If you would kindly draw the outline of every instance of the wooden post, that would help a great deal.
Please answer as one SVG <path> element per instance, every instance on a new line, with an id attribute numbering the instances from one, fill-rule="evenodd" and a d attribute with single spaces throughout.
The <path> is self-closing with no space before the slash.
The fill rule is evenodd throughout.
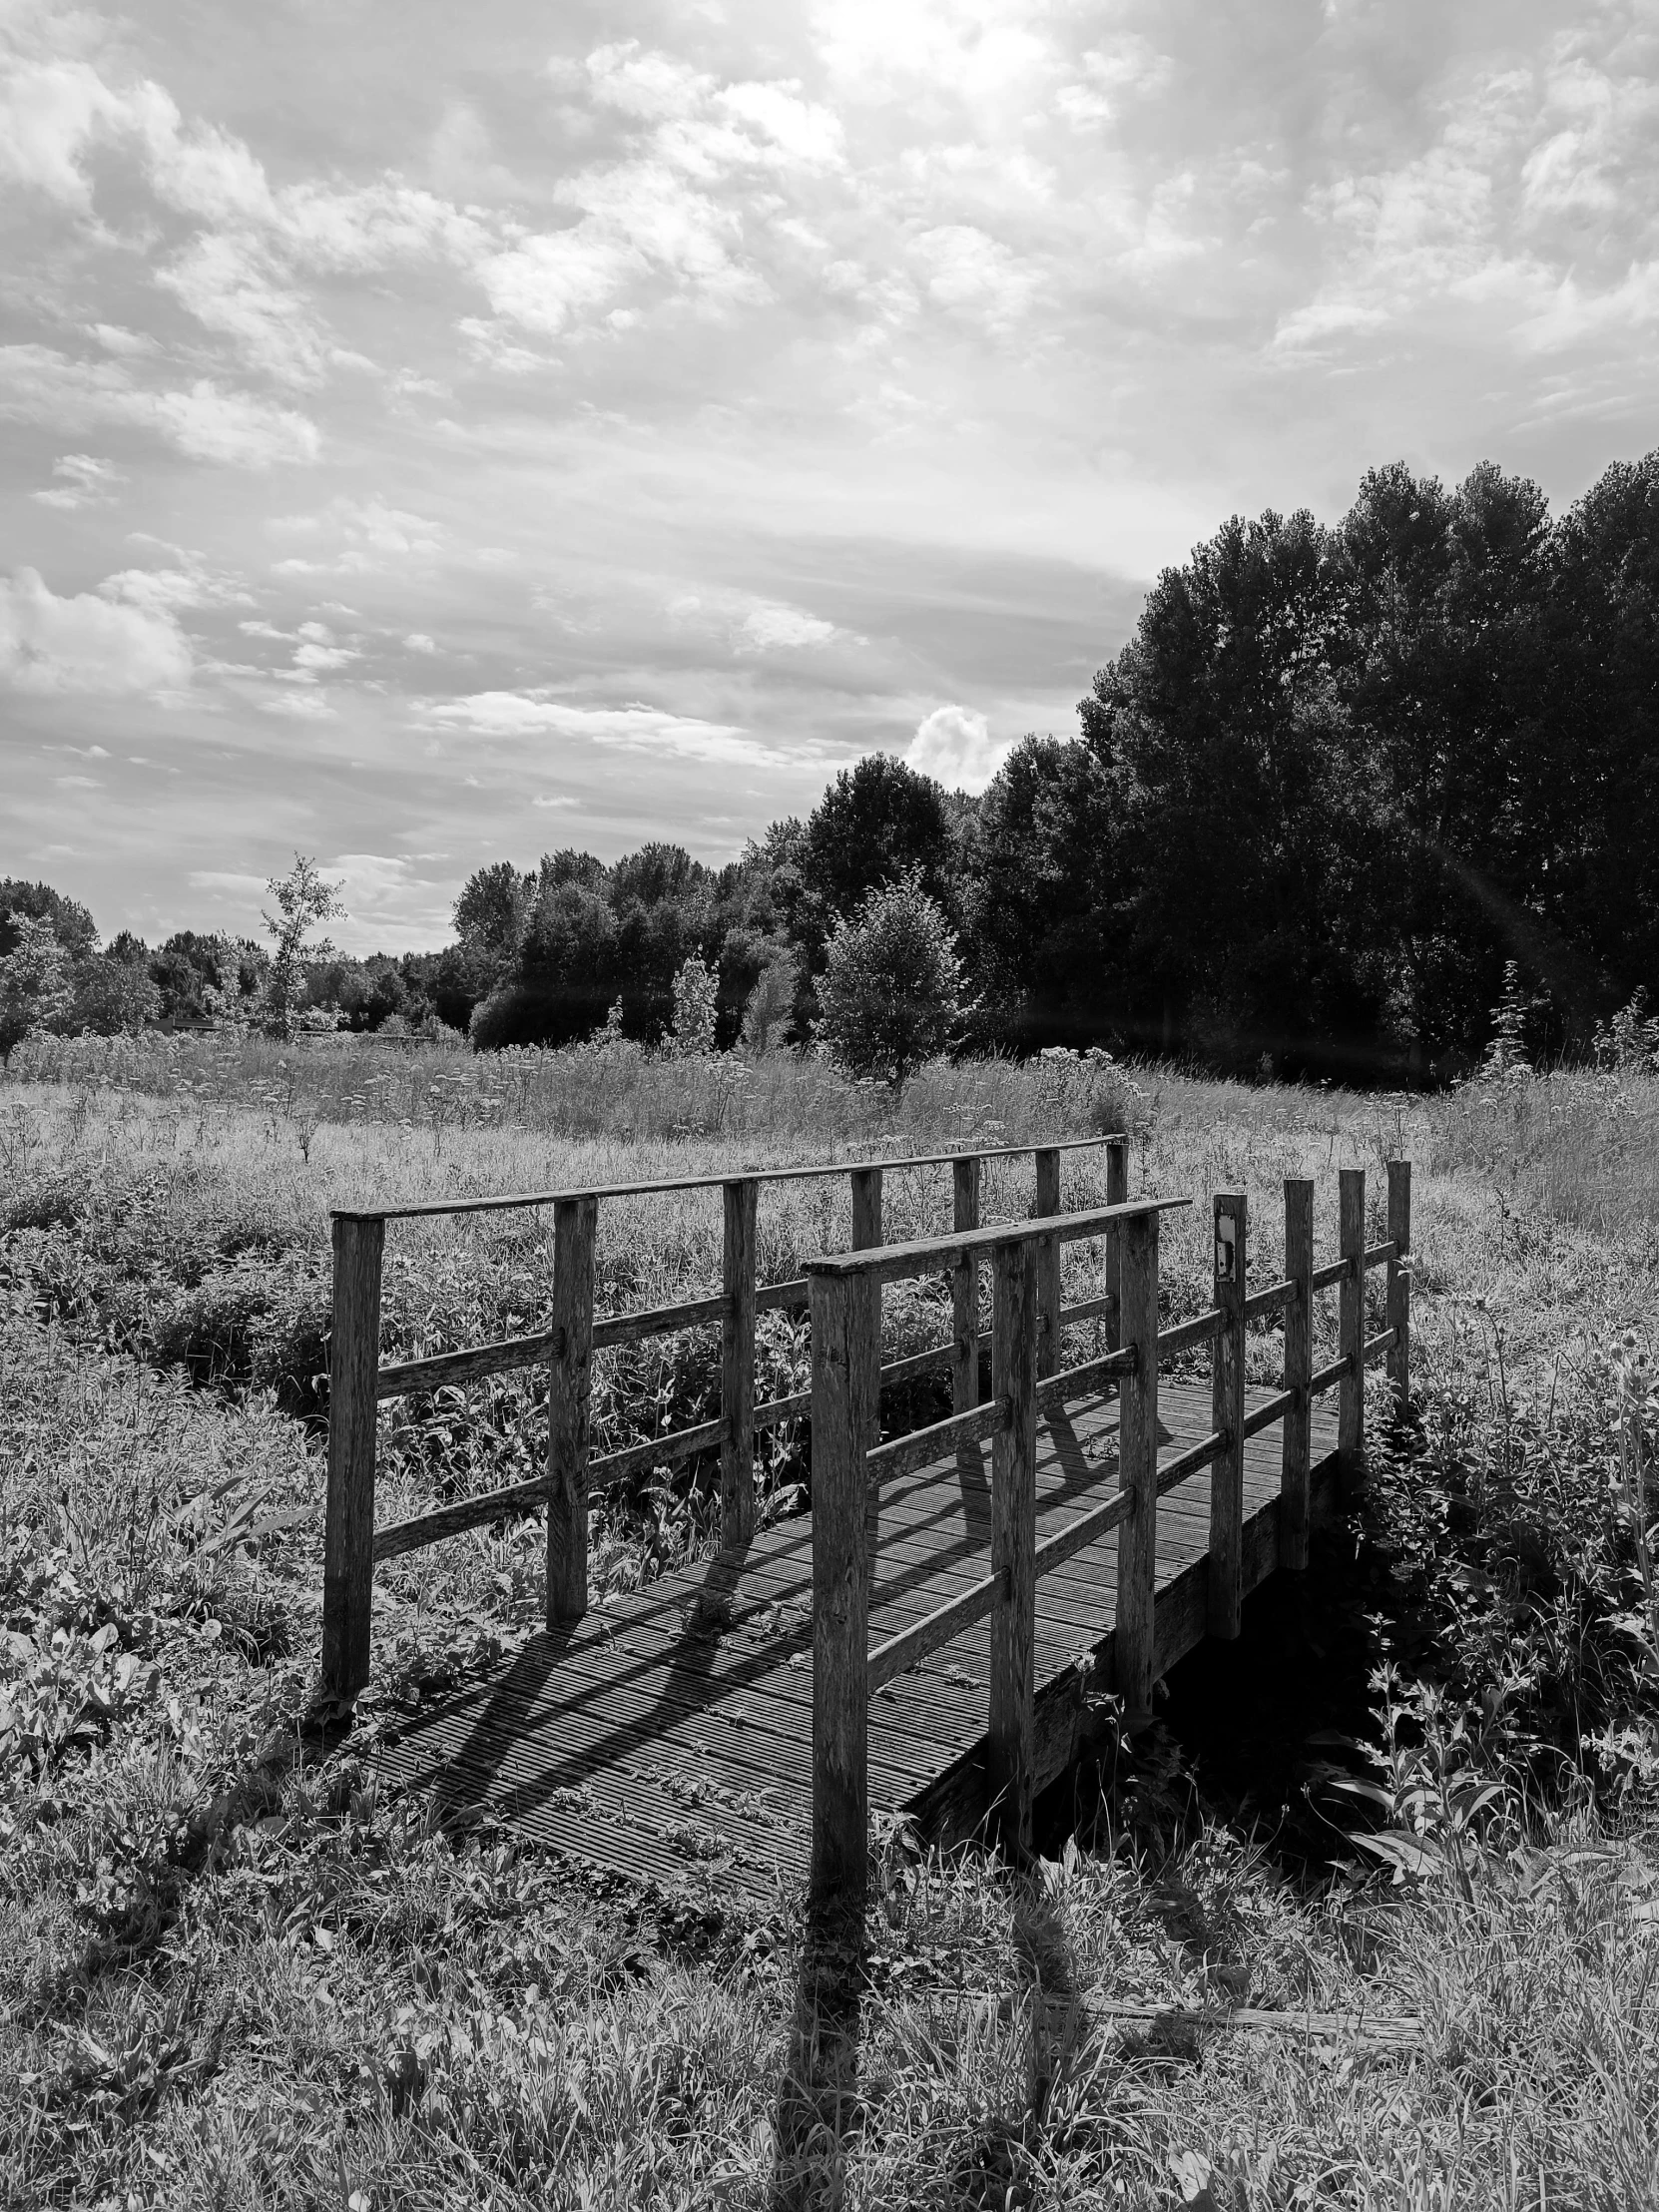
<path id="1" fill-rule="evenodd" d="M 1016 1861 L 1029 1857 L 1034 1761 L 1034 1692 L 1036 1385 L 1039 1344 L 1038 1259 L 1029 1242 L 993 1248 L 993 1397 L 1008 1404 L 1009 1422 L 994 1437 L 991 1507 L 991 1563 L 993 1572 L 1005 1572 L 1008 1582 L 991 1615 L 987 1769 L 993 1826 L 1005 1853 Z"/>
<path id="2" fill-rule="evenodd" d="M 1385 1288 L 1385 1328 L 1394 1331 L 1394 1342 L 1387 1356 L 1387 1374 L 1397 1409 L 1403 1412 L 1409 1400 L 1410 1255 L 1411 1217 L 1411 1162 L 1397 1159 L 1387 1162 L 1388 1190 L 1388 1238 L 1395 1248 L 1395 1256 L 1387 1264 Z"/>
<path id="3" fill-rule="evenodd" d="M 746 1546 L 755 1529 L 754 1436 L 756 1354 L 756 1241 L 759 1180 L 747 1177 L 723 1185 L 724 1232 L 723 1293 L 728 1305 L 722 1328 L 722 1415 L 725 1425 L 721 1455 L 721 1542 L 724 1548 Z"/>
<path id="4" fill-rule="evenodd" d="M 1038 1327 L 1037 1360 L 1039 1376 L 1045 1378 L 1059 1372 L 1061 1345 L 1061 1280 L 1059 1239 L 1047 1238 L 1037 1245 L 1036 1284 Z M 1048 1218 L 1060 1213 L 1060 1152 L 1046 1147 L 1035 1150 L 1035 1197 L 1032 1218 Z"/>
<path id="5" fill-rule="evenodd" d="M 1108 1206 L 1126 1203 L 1128 1194 L 1128 1143 L 1125 1137 L 1112 1137 L 1107 1144 L 1107 1178 L 1106 1199 Z M 1120 1272 L 1120 1234 L 1116 1226 L 1108 1229 L 1104 1242 L 1105 1294 L 1121 1299 Z M 1121 1344 L 1121 1307 L 1108 1315 L 1106 1323 L 1106 1341 L 1108 1350 L 1118 1350 Z"/>
<path id="6" fill-rule="evenodd" d="M 384 1222 L 378 1218 L 335 1214 L 332 1224 L 332 1289 L 327 1476 L 322 1617 L 321 1680 L 325 1696 L 349 1700 L 369 1681 L 370 1666 L 378 1352 Z"/>
<path id="7" fill-rule="evenodd" d="M 1238 1638 L 1242 1624 L 1242 1552 L 1244 1509 L 1244 1413 L 1245 1320 L 1248 1214 L 1245 1193 L 1217 1193 L 1214 1199 L 1214 1300 L 1223 1317 L 1221 1334 L 1213 1342 L 1212 1427 L 1229 1439 L 1213 1461 L 1208 1575 L 1208 1634 L 1226 1640 Z"/>
<path id="8" fill-rule="evenodd" d="M 554 1340 L 549 1372 L 547 1623 L 550 1630 L 582 1619 L 587 1605 L 588 1527 L 587 1468 L 591 1423 L 591 1375 L 597 1198 L 587 1196 L 558 1201 L 555 1207 L 553 1320 Z"/>
<path id="9" fill-rule="evenodd" d="M 1339 1354 L 1348 1364 L 1339 1382 L 1339 1469 L 1345 1505 L 1354 1503 L 1365 1487 L 1365 1374 L 1364 1370 L 1365 1276 L 1364 1268 L 1366 1175 L 1363 1169 L 1340 1170 L 1340 1255 L 1347 1267 L 1340 1286 L 1339 1319 Z"/>
<path id="10" fill-rule="evenodd" d="M 866 1374 L 863 1401 L 867 1408 L 867 1446 L 873 1446 L 880 1441 L 881 1285 L 866 1285 L 868 1296 L 858 1309 L 865 1319 L 867 1335 L 864 1351 Z M 850 1173 L 853 1250 L 877 1248 L 883 1243 L 882 1206 L 882 1170 L 868 1167 Z M 880 1496 L 877 1486 L 869 1484 L 865 1497 L 867 1557 L 872 1560 L 878 1548 Z"/>
<path id="11" fill-rule="evenodd" d="M 867 1884 L 867 1650 L 868 1560 L 865 1541 L 865 1452 L 870 1428 L 868 1343 L 872 1286 L 862 1277 L 818 1276 L 809 1270 L 812 1338 L 813 1683 L 813 1838 L 811 1882 L 815 1902 L 861 1911 Z"/>
<path id="12" fill-rule="evenodd" d="M 951 1270 L 952 1330 L 952 1412 L 969 1411 L 979 1403 L 978 1298 L 979 1268 L 977 1258 L 970 1256 Z M 953 1160 L 953 1226 L 959 1234 L 979 1227 L 981 1163 L 976 1155 Z M 963 1441 L 956 1452 L 961 1469 L 977 1476 L 982 1464 L 979 1444 Z"/>
<path id="13" fill-rule="evenodd" d="M 1296 1394 L 1284 1417 L 1280 1523 L 1280 1565 L 1298 1572 L 1307 1569 L 1309 1553 L 1311 1458 L 1311 1402 L 1309 1387 L 1313 1371 L 1313 1355 L 1314 1185 L 1311 1179 L 1286 1179 L 1285 1276 L 1296 1287 L 1284 1313 L 1284 1388 Z"/>
<path id="14" fill-rule="evenodd" d="M 1118 1531 L 1118 1583 L 1115 1640 L 1116 1689 L 1128 1717 L 1149 1718 L 1156 1657 L 1156 1490 L 1158 1443 L 1158 1387 L 1157 1353 L 1159 1262 L 1159 1215 L 1151 1211 L 1125 1221 L 1120 1249 L 1122 1348 L 1135 1354 L 1135 1371 L 1120 1381 L 1120 1484 L 1130 1501 Z"/>
<path id="15" fill-rule="evenodd" d="M 851 1172 L 852 1250 L 878 1248 L 883 1242 L 882 1207 L 882 1169 L 868 1168 Z M 881 1288 L 872 1285 L 869 1303 L 870 1327 L 866 1356 L 870 1371 L 867 1396 L 870 1422 L 867 1443 L 873 1445 L 880 1441 L 879 1387 Z"/>

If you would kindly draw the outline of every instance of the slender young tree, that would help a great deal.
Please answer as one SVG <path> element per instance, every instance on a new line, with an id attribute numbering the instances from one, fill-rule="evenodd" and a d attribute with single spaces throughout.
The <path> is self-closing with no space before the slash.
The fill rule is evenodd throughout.
<path id="1" fill-rule="evenodd" d="M 268 889 L 276 903 L 277 913 L 264 912 L 265 927 L 275 943 L 263 996 L 262 1025 L 270 1035 L 287 1039 L 293 1032 L 302 968 L 307 962 L 330 957 L 335 949 L 326 938 L 307 942 L 309 932 L 321 922 L 345 916 L 340 883 L 325 883 L 314 860 L 296 852 L 293 867 L 286 876 L 268 878 Z"/>

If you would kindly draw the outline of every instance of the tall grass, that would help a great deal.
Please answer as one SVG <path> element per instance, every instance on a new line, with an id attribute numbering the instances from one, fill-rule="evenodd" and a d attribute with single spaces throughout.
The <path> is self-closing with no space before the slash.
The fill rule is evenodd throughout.
<path id="1" fill-rule="evenodd" d="M 1659 2202 L 1652 2113 L 1659 2101 L 1659 1878 L 1654 1436 L 1653 1084 L 1551 1078 L 1421 1100 L 1209 1083 L 1167 1069 L 933 1068 L 897 1102 L 788 1060 L 733 1075 L 575 1053 L 501 1063 L 346 1046 L 308 1057 L 194 1040 L 177 1046 L 21 1047 L 0 1088 L 0 2201 L 22 2205 L 1103 2206 L 1601 2207 Z M 315 1656 L 321 1463 L 304 1382 L 325 1356 L 328 1206 L 730 1170 L 730 1165 L 1065 1136 L 1120 1124 L 1134 1137 L 1133 1185 L 1193 1198 L 1164 1228 L 1170 1310 L 1207 1297 L 1211 1190 L 1249 1191 L 1256 1279 L 1278 1273 L 1282 1178 L 1314 1173 L 1331 1251 L 1337 1166 L 1415 1158 L 1415 1421 L 1373 1420 L 1378 1462 L 1351 1605 L 1380 1656 L 1438 1677 L 1433 1706 L 1391 1690 L 1373 1767 L 1327 1744 L 1291 1750 L 1375 1781 L 1383 1805 L 1316 1795 L 1334 1864 L 1310 1881 L 1204 1810 L 1206 1779 L 1166 1735 L 1128 1747 L 1095 1838 L 1025 1872 L 891 1853 L 866 1927 L 837 1951 L 782 1901 L 758 1915 L 609 1888 L 489 1833 L 439 1832 L 425 1806 L 381 1800 L 370 1758 L 300 1731 Z M 409 1697 L 486 1663 L 539 1616 L 542 1531 L 529 1521 L 398 1560 L 376 1588 L 377 1684 Z M 388 1237 L 385 1353 L 434 1349 L 531 1323 L 547 1298 L 547 1224 L 535 1213 L 400 1224 Z M 498 1383 L 383 1418 L 384 1511 L 520 1471 L 543 1425 L 533 1383 Z M 719 1197 L 689 1192 L 601 1209 L 601 1303 L 650 1304 L 719 1282 Z M 602 1440 L 698 1407 L 713 1384 L 714 1344 L 696 1334 L 601 1368 Z M 659 1484 L 596 1531 L 597 1590 L 638 1580 L 702 1537 L 696 1493 Z M 781 1277 L 848 1231 L 840 1179 L 776 1186 L 762 1201 L 762 1274 Z M 945 1225 L 948 1174 L 911 1168 L 888 1176 L 889 1236 Z M 928 1296 L 888 1305 L 894 1350 L 947 1333 Z M 1029 1162 L 987 1176 L 989 1213 L 1029 1210 Z M 1067 1202 L 1100 1195 L 1096 1157 L 1066 1161 Z M 805 1346 L 780 1318 L 772 1373 L 800 1374 Z M 1263 1329 L 1249 1347 L 1256 1379 L 1276 1374 L 1279 1344 Z M 769 1510 L 789 1509 L 788 1451 L 769 1472 Z M 1068 1248 L 1069 1292 L 1089 1285 L 1087 1251 Z"/>

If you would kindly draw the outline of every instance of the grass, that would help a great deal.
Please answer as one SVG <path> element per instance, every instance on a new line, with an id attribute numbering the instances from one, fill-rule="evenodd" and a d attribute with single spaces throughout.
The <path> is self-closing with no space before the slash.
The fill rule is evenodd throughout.
<path id="1" fill-rule="evenodd" d="M 1653 1518 L 1651 1354 L 1659 1248 L 1655 1085 L 1561 1077 L 1390 1101 L 1057 1064 L 931 1071 L 899 1101 L 781 1060 L 748 1075 L 589 1053 L 493 1062 L 335 1046 L 299 1055 L 194 1039 L 175 1046 L 30 1047 L 0 1085 L 0 2203 L 116 2205 L 1643 2206 L 1659 2199 L 1652 2111 L 1659 2106 L 1659 1610 L 1639 1537 Z M 1282 1177 L 1319 1177 L 1321 1254 L 1334 1248 L 1335 1168 L 1407 1152 L 1416 1166 L 1415 1423 L 1381 1435 L 1367 1519 L 1327 1553 L 1298 1668 L 1245 1742 L 1220 1690 L 1173 1683 L 1164 1723 L 1046 1827 L 1034 1870 L 892 1855 L 864 1929 L 831 1938 L 782 1897 L 766 1910 L 633 1892 L 378 1793 L 370 1757 L 303 1725 L 316 1648 L 327 1206 L 1071 1133 L 1117 1126 L 1134 1136 L 1132 1184 L 1201 1201 L 1170 1227 L 1163 1271 L 1173 1313 L 1205 1302 L 1210 1191 L 1248 1189 L 1257 1279 L 1277 1274 Z M 376 1627 L 380 1679 L 430 1691 L 496 1653 L 540 1614 L 539 1526 L 529 1521 L 396 1561 Z M 546 1294 L 549 1225 L 533 1214 L 398 1226 L 389 1239 L 385 1353 L 435 1350 L 531 1322 Z M 528 1470 L 536 1383 L 507 1379 L 383 1417 L 384 1515 Z M 601 1306 L 651 1304 L 719 1281 L 718 1199 L 692 1194 L 601 1209 Z M 696 1334 L 601 1364 L 601 1445 L 704 1417 L 712 1344 Z M 707 1539 L 709 1470 L 642 1486 L 597 1528 L 598 1586 L 637 1583 Z M 840 1183 L 782 1185 L 763 1199 L 764 1276 L 846 1234 Z M 948 1180 L 919 1170 L 888 1177 L 887 1235 L 943 1226 Z M 938 1341 L 941 1316 L 922 1299 L 889 1312 L 890 1350 Z M 768 1510 L 790 1511 L 804 1468 L 788 1434 L 764 1472 Z M 796 1387 L 805 1345 L 780 1319 L 761 1387 Z M 1024 1213 L 1030 1165 L 988 1177 L 987 1211 Z M 1098 1197 L 1101 1166 L 1070 1156 L 1066 1199 Z M 1379 1670 L 1370 1721 L 1336 1685 Z M 1252 1338 L 1252 1375 L 1276 1374 L 1276 1340 Z"/>

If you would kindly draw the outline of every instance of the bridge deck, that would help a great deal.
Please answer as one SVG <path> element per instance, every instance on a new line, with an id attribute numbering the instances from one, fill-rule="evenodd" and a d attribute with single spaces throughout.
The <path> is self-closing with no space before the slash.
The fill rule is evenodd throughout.
<path id="1" fill-rule="evenodd" d="M 386 1782 L 431 1792 L 442 1807 L 485 1806 L 517 1833 L 591 1864 L 672 1885 L 766 1893 L 805 1878 L 811 1826 L 811 1516 L 797 1516 L 760 1533 L 741 1556 L 725 1551 L 592 1613 L 569 1635 L 538 1635 L 484 1680 L 382 1732 L 379 1753 Z M 981 1622 L 872 1698 L 868 1726 L 871 1813 L 911 1816 L 923 1833 L 950 1840 L 969 1833 L 983 1814 L 989 1624 Z M 990 1446 L 976 1475 L 945 1459 L 884 1491 L 870 1605 L 870 1647 L 921 1617 L 988 1570 Z M 1037 1788 L 1063 1773 L 1077 1753 L 1084 1723 L 1077 1658 L 1091 1654 L 1095 1687 L 1112 1687 L 1117 1535 L 1113 1532 L 1036 1585 Z M 1039 1420 L 1037 1542 L 1117 1487 L 1116 1398 L 1090 1396 Z M 1207 1467 L 1158 1501 L 1157 1666 L 1163 1672 L 1204 1638 L 1210 1471 Z M 1248 1592 L 1278 1566 L 1279 1424 L 1246 1443 L 1244 1581 Z M 1159 1391 L 1161 1457 L 1202 1439 L 1211 1430 L 1209 1386 L 1166 1382 Z M 1315 1401 L 1312 1441 L 1316 1488 L 1330 1477 L 1336 1420 Z"/>

